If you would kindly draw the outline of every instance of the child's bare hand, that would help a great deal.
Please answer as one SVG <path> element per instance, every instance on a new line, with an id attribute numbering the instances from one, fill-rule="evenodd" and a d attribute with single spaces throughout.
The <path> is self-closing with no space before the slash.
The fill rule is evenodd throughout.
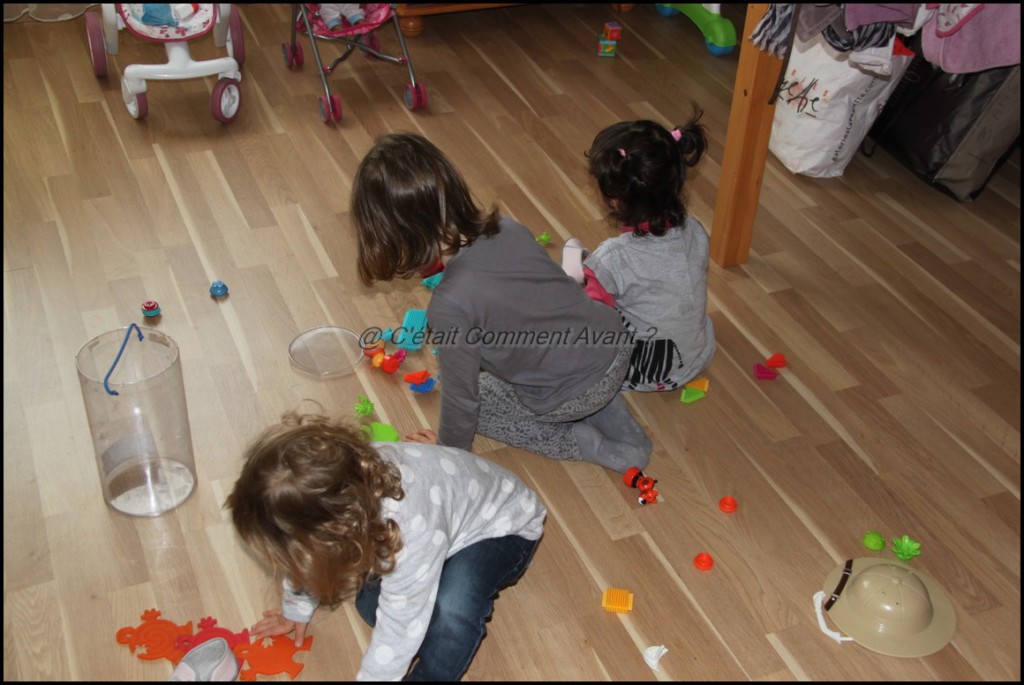
<path id="1" fill-rule="evenodd" d="M 405 437 L 406 441 L 427 444 L 438 444 L 438 437 L 436 433 L 430 429 L 426 428 L 421 428 L 415 432 L 406 435 Z"/>
<path id="2" fill-rule="evenodd" d="M 295 622 L 285 618 L 279 610 L 267 610 L 262 613 L 264 618 L 251 627 L 250 632 L 253 638 L 258 639 L 287 634 L 295 630 L 295 646 L 301 646 L 305 638 L 305 632 L 308 624 Z"/>

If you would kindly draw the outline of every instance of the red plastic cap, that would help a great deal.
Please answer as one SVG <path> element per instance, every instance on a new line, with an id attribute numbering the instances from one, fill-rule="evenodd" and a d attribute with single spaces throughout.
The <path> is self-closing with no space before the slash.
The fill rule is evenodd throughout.
<path id="1" fill-rule="evenodd" d="M 728 513 L 732 513 L 736 511 L 738 505 L 736 500 L 730 496 L 725 496 L 720 499 L 718 505 L 721 511 Z"/>
<path id="2" fill-rule="evenodd" d="M 695 556 L 693 563 L 695 567 L 703 571 L 708 571 L 713 567 L 714 561 L 710 555 L 704 551 Z"/>
<path id="3" fill-rule="evenodd" d="M 626 486 L 631 488 L 636 487 L 636 483 L 638 479 L 642 474 L 642 470 L 637 467 L 630 467 L 623 475 L 623 481 Z"/>

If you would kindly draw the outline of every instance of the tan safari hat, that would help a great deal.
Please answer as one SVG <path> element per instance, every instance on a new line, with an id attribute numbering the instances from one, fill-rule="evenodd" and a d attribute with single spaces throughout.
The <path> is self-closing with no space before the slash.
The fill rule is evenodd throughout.
<path id="1" fill-rule="evenodd" d="M 824 581 L 825 611 L 837 628 L 864 647 L 886 655 L 901 657 L 922 657 L 938 651 L 952 639 L 956 626 L 955 610 L 946 592 L 932 579 L 923 573 L 904 564 L 880 558 L 856 558 L 848 561 L 831 572 Z"/>

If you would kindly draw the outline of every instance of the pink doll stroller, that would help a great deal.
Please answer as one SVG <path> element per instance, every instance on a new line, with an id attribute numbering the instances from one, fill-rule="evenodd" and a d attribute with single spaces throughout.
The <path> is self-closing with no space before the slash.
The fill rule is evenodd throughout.
<path id="1" fill-rule="evenodd" d="M 108 67 L 107 54 L 118 55 L 118 32 L 123 29 L 144 40 L 164 43 L 168 61 L 164 64 L 135 64 L 124 67 L 121 82 L 123 99 L 130 115 L 137 120 L 144 120 L 148 114 L 147 79 L 172 80 L 219 76 L 211 92 L 210 107 L 213 117 L 222 123 L 230 123 L 236 118 L 241 104 L 240 70 L 244 62 L 244 43 L 241 19 L 231 4 L 101 4 L 101 17 L 92 11 L 85 14 L 88 41 L 93 71 L 97 77 L 106 76 Z M 188 41 L 204 36 L 212 30 L 216 47 L 227 47 L 228 56 L 196 62 L 191 57 Z"/>
<path id="2" fill-rule="evenodd" d="M 301 32 L 309 37 L 324 92 L 318 99 L 320 117 L 325 124 L 342 119 L 342 109 L 340 99 L 336 94 L 332 94 L 327 78 L 338 65 L 358 49 L 368 56 L 372 56 L 407 68 L 409 80 L 404 89 L 404 104 L 411 110 L 423 109 L 427 104 L 427 93 L 423 84 L 417 82 L 405 41 L 400 29 L 398 18 L 391 4 L 363 4 L 364 20 L 352 26 L 345 20 L 334 28 L 328 28 L 320 14 L 320 4 L 292 4 L 291 42 L 282 44 L 283 59 L 287 67 L 301 67 L 304 61 L 302 46 L 297 40 L 297 33 Z M 401 50 L 401 57 L 380 52 L 380 41 L 375 29 L 387 22 L 392 22 Z M 318 40 L 341 42 L 347 46 L 345 52 L 328 66 L 324 67 L 317 44 Z"/>

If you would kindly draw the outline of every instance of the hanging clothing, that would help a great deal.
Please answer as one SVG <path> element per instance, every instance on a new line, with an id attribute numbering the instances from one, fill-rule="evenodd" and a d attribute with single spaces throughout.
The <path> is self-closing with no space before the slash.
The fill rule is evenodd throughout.
<path id="1" fill-rule="evenodd" d="M 926 6 L 935 10 L 922 29 L 922 48 L 924 58 L 949 73 L 957 74 L 978 72 L 998 67 L 1009 66 L 1020 63 L 1020 19 L 1021 5 L 1017 4 L 996 4 L 988 3 L 983 5 L 931 4 Z"/>

